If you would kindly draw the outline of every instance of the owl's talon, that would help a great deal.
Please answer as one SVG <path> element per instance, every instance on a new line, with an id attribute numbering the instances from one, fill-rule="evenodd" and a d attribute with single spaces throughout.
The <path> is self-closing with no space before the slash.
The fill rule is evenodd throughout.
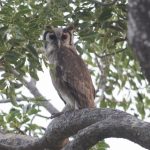
<path id="1" fill-rule="evenodd" d="M 68 110 L 64 112 L 65 117 L 66 116 L 74 111 L 75 110 L 70 109 L 72 110 Z"/>
<path id="2" fill-rule="evenodd" d="M 64 113 L 60 112 L 58 113 L 53 113 L 50 118 L 51 119 L 58 117 Z"/>

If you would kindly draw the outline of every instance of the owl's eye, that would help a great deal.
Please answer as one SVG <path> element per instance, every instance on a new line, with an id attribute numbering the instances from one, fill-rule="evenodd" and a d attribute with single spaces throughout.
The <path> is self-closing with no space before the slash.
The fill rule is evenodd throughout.
<path id="1" fill-rule="evenodd" d="M 67 39 L 68 35 L 66 34 L 62 34 L 62 38 L 61 36 L 62 40 L 63 40 Z"/>
<path id="2" fill-rule="evenodd" d="M 50 34 L 49 37 L 49 39 L 53 40 L 57 38 L 56 37 L 54 34 Z"/>

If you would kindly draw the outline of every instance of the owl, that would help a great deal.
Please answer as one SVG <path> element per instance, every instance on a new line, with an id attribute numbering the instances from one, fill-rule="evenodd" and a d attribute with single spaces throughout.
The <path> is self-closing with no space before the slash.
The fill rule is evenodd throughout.
<path id="1" fill-rule="evenodd" d="M 73 26 L 69 26 L 65 28 L 49 28 L 44 34 L 45 48 L 46 54 L 50 64 L 50 73 L 53 85 L 57 91 L 57 92 L 60 97 L 64 102 L 66 104 L 65 111 L 70 110 L 95 107 L 94 103 L 95 93 L 94 87 L 91 78 L 89 71 L 87 67 L 82 59 L 78 54 L 73 41 L 73 33 L 74 29 Z"/>

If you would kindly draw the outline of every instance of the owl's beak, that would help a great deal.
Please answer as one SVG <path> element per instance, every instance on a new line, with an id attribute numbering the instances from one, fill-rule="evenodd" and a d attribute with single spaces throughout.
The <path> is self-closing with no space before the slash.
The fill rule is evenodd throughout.
<path id="1" fill-rule="evenodd" d="M 57 42 L 58 48 L 62 47 L 61 46 L 61 42 L 59 38 Z"/>

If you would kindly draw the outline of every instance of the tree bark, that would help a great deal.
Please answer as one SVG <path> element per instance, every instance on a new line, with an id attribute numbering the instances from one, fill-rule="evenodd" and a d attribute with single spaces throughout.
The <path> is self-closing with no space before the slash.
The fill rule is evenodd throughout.
<path id="1" fill-rule="evenodd" d="M 148 0 L 129 0 L 128 9 L 128 39 L 139 61 L 143 72 L 148 81 L 150 82 L 150 1 Z"/>
<path id="2" fill-rule="evenodd" d="M 110 108 L 100 109 L 96 108 L 94 109 L 85 109 L 69 112 L 67 112 L 60 116 L 54 119 L 48 126 L 44 136 L 40 139 L 33 139 L 30 143 L 31 136 L 27 141 L 27 136 L 20 139 L 18 134 L 15 137 L 15 139 L 11 138 L 4 139 L 5 135 L 1 136 L 0 141 L 0 149 L 7 150 L 42 150 L 46 149 L 53 150 L 61 150 L 59 149 L 68 150 L 86 150 L 94 145 L 100 140 L 111 137 L 115 137 L 124 138 L 134 142 L 150 150 L 150 123 L 145 122 L 140 120 L 133 116 L 125 112 L 117 110 L 109 109 Z M 73 141 L 66 141 L 64 140 L 71 136 L 75 137 Z M 16 141 L 19 138 L 17 143 L 16 145 Z M 64 146 L 64 142 L 67 144 Z"/>

